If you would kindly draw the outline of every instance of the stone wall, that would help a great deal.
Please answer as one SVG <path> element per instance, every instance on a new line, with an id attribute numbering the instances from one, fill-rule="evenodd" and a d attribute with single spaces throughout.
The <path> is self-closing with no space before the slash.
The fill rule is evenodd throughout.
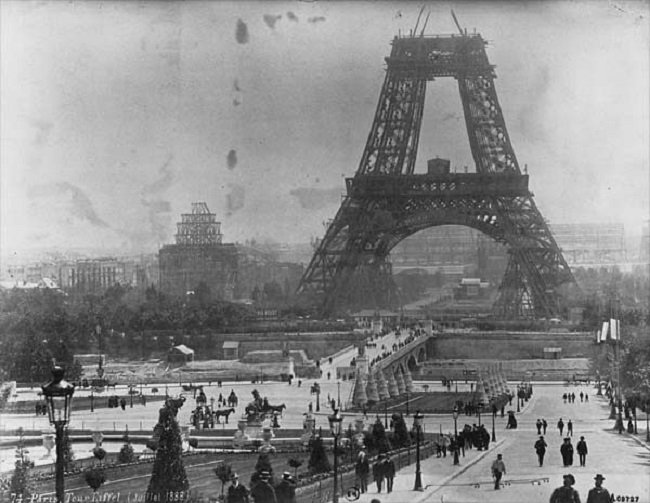
<path id="1" fill-rule="evenodd" d="M 429 357 L 439 359 L 497 359 L 501 360 L 522 359 L 544 359 L 544 348 L 551 347 L 557 347 L 562 349 L 560 358 L 589 358 L 594 356 L 598 347 L 595 343 L 594 335 L 590 333 L 560 333 L 526 332 L 460 332 L 456 333 L 434 333 L 434 337 L 430 339 L 427 347 Z"/>

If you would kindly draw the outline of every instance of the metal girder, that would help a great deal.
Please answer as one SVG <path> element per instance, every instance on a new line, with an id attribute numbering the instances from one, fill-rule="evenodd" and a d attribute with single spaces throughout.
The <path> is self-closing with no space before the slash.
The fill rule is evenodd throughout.
<path id="1" fill-rule="evenodd" d="M 564 283 L 575 283 L 572 274 L 528 189 L 528 175 L 522 175 L 509 138 L 494 86 L 494 67 L 489 64 L 483 39 L 478 35 L 460 36 L 395 38 L 387 64 L 387 73 L 367 143 L 356 176 L 346 180 L 347 195 L 319 245 L 301 281 L 299 293 L 316 295 L 326 313 L 357 306 L 366 301 L 366 307 L 390 307 L 396 298 L 393 291 L 377 292 L 383 288 L 390 289 L 388 254 L 397 243 L 416 232 L 432 226 L 453 224 L 473 227 L 508 247 L 510 258 L 494 311 L 508 318 L 527 316 L 557 316 L 560 308 L 558 289 Z M 457 78 L 476 173 L 433 175 L 413 175 L 422 119 L 427 81 L 443 76 Z"/>

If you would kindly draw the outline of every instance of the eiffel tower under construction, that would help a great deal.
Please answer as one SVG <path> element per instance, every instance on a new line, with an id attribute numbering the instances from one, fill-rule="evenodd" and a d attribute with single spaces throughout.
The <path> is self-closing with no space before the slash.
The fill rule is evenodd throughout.
<path id="1" fill-rule="evenodd" d="M 478 34 L 468 34 L 454 18 L 461 34 L 433 36 L 413 35 L 394 37 L 390 56 L 386 58 L 387 70 L 375 115 L 360 164 L 354 177 L 346 179 L 346 195 L 335 217 L 329 224 L 299 285 L 298 293 L 320 306 L 325 316 L 349 309 L 394 307 L 398 304 L 388 254 L 400 241 L 426 228 L 444 225 L 458 225 L 474 228 L 507 247 L 508 263 L 493 310 L 495 315 L 504 319 L 561 317 L 563 309 L 562 299 L 568 285 L 575 285 L 575 280 L 528 187 L 529 175 L 521 171 L 508 134 L 494 84 L 495 72 L 486 55 L 486 41 Z M 443 76 L 457 79 L 475 172 L 450 174 L 449 161 L 442 159 L 429 161 L 427 174 L 414 174 L 427 83 Z"/>

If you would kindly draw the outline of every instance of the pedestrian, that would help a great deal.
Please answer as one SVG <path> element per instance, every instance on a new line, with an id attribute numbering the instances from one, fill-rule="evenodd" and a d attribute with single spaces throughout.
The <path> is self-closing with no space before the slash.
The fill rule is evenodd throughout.
<path id="1" fill-rule="evenodd" d="M 378 493 L 381 493 L 384 476 L 384 464 L 383 455 L 379 455 L 378 459 L 373 465 L 373 478 L 376 484 Z"/>
<path id="2" fill-rule="evenodd" d="M 575 479 L 572 474 L 563 475 L 563 486 L 555 489 L 550 498 L 550 503 L 580 503 L 579 493 L 572 487 L 575 483 Z"/>
<path id="3" fill-rule="evenodd" d="M 585 403 L 588 402 L 588 395 L 586 392 L 584 398 L 585 399 Z"/>
<path id="4" fill-rule="evenodd" d="M 572 403 L 575 403 L 576 395 L 574 391 L 571 396 L 572 398 Z"/>
<path id="5" fill-rule="evenodd" d="M 392 493 L 394 479 L 396 471 L 395 464 L 389 454 L 386 455 L 384 462 L 384 474 L 386 478 L 386 488 L 388 493 Z"/>
<path id="6" fill-rule="evenodd" d="M 249 503 L 249 493 L 246 487 L 239 483 L 239 478 L 237 473 L 234 473 L 231 479 L 231 484 L 228 490 L 226 502 L 229 503 Z"/>
<path id="7" fill-rule="evenodd" d="M 547 444 L 545 441 L 543 436 L 540 436 L 539 438 L 534 445 L 538 458 L 539 466 L 542 467 L 546 450 Z"/>
<path id="8" fill-rule="evenodd" d="M 594 477 L 595 481 L 595 487 L 590 490 L 588 494 L 587 503 L 608 503 L 613 500 L 609 493 L 606 489 L 602 487 L 602 481 L 606 479 L 600 474 L 598 474 Z"/>
<path id="9" fill-rule="evenodd" d="M 580 395 L 580 399 L 582 403 L 583 402 L 584 394 L 581 390 L 579 397 Z"/>
<path id="10" fill-rule="evenodd" d="M 498 454 L 497 459 L 493 462 L 491 467 L 492 475 L 495 481 L 494 489 L 499 491 L 500 487 L 500 482 L 502 477 L 506 472 L 506 468 L 504 463 L 502 459 L 502 454 Z"/>
<path id="11" fill-rule="evenodd" d="M 367 490 L 367 480 L 369 472 L 369 463 L 366 455 L 364 451 L 361 451 L 358 456 L 357 461 L 355 467 L 355 473 L 359 481 L 359 486 L 361 493 L 365 493 Z"/>
<path id="12" fill-rule="evenodd" d="M 627 428 L 627 432 L 631 434 L 635 433 L 634 432 L 634 427 L 631 417 L 629 420 L 628 418 Z"/>
<path id="13" fill-rule="evenodd" d="M 293 478 L 289 472 L 284 472 L 282 481 L 278 485 L 275 489 L 277 499 L 278 503 L 296 503 L 296 484 Z"/>
<path id="14" fill-rule="evenodd" d="M 259 474 L 259 479 L 252 489 L 251 494 L 255 503 L 278 503 L 275 491 L 269 482 L 270 478 L 270 473 L 267 471 L 261 471 Z"/>
<path id="15" fill-rule="evenodd" d="M 581 436 L 579 441 L 576 446 L 576 449 L 579 455 L 579 459 L 580 465 L 584 467 L 586 462 L 586 456 L 588 452 L 586 441 L 584 440 L 584 436 Z"/>
<path id="16" fill-rule="evenodd" d="M 572 436 L 573 434 L 573 424 L 571 419 L 570 418 L 567 424 L 567 435 Z"/>
<path id="17" fill-rule="evenodd" d="M 562 419 L 563 418 L 560 418 L 557 424 L 557 428 L 559 429 L 559 432 L 561 436 L 563 435 L 564 423 Z"/>
<path id="18" fill-rule="evenodd" d="M 120 401 L 120 406 L 123 411 L 125 410 L 126 406 L 126 400 L 125 398 L 121 398 Z"/>
<path id="19" fill-rule="evenodd" d="M 567 397 L 568 397 L 567 393 L 564 393 L 562 397 L 565 404 L 567 403 Z"/>
<path id="20" fill-rule="evenodd" d="M 547 420 L 546 422 L 545 418 L 542 418 L 542 420 L 543 434 L 546 435 L 546 433 L 548 425 Z"/>
<path id="21" fill-rule="evenodd" d="M 574 450 L 569 437 L 566 437 L 560 449 L 564 467 L 572 466 L 573 460 L 573 454 Z"/>
<path id="22" fill-rule="evenodd" d="M 536 422 L 537 434 L 540 435 L 541 435 L 542 421 L 538 418 Z"/>

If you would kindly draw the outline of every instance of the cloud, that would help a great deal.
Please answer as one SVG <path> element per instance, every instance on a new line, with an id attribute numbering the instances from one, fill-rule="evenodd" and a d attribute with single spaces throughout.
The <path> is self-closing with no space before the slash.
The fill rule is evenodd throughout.
<path id="1" fill-rule="evenodd" d="M 282 15 L 270 15 L 266 14 L 262 16 L 265 23 L 269 28 L 274 29 L 276 22 L 282 18 Z"/>
<path id="2" fill-rule="evenodd" d="M 326 21 L 326 18 L 323 16 L 314 16 L 316 17 L 311 17 L 306 20 L 310 23 L 315 24 L 317 23 Z"/>
<path id="3" fill-rule="evenodd" d="M 163 193 L 170 188 L 173 182 L 174 174 L 172 166 L 173 155 L 170 154 L 159 170 L 160 177 L 152 183 L 142 188 L 141 195 L 141 204 L 148 209 L 148 216 L 151 227 L 151 231 L 158 241 L 164 241 L 168 236 L 168 231 L 171 221 L 171 203 L 162 197 Z"/>
<path id="4" fill-rule="evenodd" d="M 321 209 L 330 206 L 334 206 L 341 203 L 341 188 L 337 187 L 327 189 L 323 189 L 310 187 L 301 187 L 303 188 L 293 189 L 289 192 L 291 196 L 297 197 L 299 203 L 303 209 L 314 210 Z"/>
<path id="5" fill-rule="evenodd" d="M 290 12 L 287 12 L 287 18 L 291 21 L 298 22 L 298 18 L 292 11 L 288 11 Z"/>
<path id="6" fill-rule="evenodd" d="M 227 196 L 226 205 L 228 213 L 230 214 L 244 207 L 245 201 L 245 188 L 240 185 L 235 184 L 231 186 L 231 192 Z"/>
<path id="7" fill-rule="evenodd" d="M 235 34 L 237 42 L 241 44 L 246 44 L 249 40 L 249 34 L 247 25 L 240 18 L 237 22 L 236 30 L 236 34 Z"/>
<path id="8" fill-rule="evenodd" d="M 237 163 L 237 154 L 235 150 L 231 149 L 228 154 L 227 157 L 227 164 L 229 169 L 233 169 L 236 167 Z"/>
<path id="9" fill-rule="evenodd" d="M 160 193 L 168 189 L 172 185 L 174 173 L 171 167 L 173 156 L 174 155 L 170 154 L 159 170 L 160 178 L 151 184 L 144 187 L 142 191 L 143 195 L 151 195 Z"/>
<path id="10" fill-rule="evenodd" d="M 92 201 L 80 187 L 66 182 L 60 182 L 58 183 L 37 185 L 30 187 L 27 194 L 30 199 L 48 199 L 60 198 L 62 194 L 69 197 L 66 205 L 66 211 L 71 214 L 79 220 L 86 221 L 98 227 L 107 228 L 110 226 L 98 216 L 94 208 Z"/>

